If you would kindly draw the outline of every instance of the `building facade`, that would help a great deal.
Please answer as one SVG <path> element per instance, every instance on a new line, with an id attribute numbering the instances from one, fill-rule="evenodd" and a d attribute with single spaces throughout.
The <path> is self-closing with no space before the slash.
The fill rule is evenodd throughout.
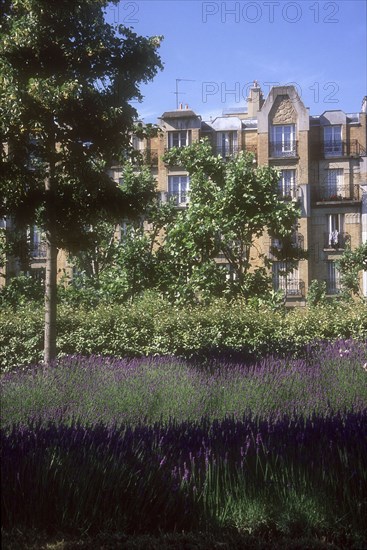
<path id="1" fill-rule="evenodd" d="M 257 165 L 269 165 L 280 171 L 279 193 L 282 200 L 297 202 L 301 213 L 294 236 L 296 244 L 308 251 L 308 259 L 300 260 L 297 267 L 289 275 L 283 275 L 285 266 L 275 260 L 272 267 L 274 289 L 284 291 L 288 304 L 304 304 L 307 296 L 307 290 L 312 280 L 325 281 L 328 295 L 337 295 L 340 291 L 340 282 L 336 262 L 349 244 L 353 250 L 367 239 L 367 97 L 364 98 L 360 112 L 351 114 L 345 113 L 341 110 L 330 110 L 316 116 L 311 115 L 299 97 L 294 86 L 274 86 L 265 99 L 256 80 L 250 90 L 246 108 L 227 109 L 220 117 L 206 121 L 186 106 L 163 113 L 159 120 L 160 134 L 150 140 L 134 138 L 133 146 L 142 153 L 150 166 L 163 200 L 173 196 L 178 208 L 186 207 L 190 199 L 190 183 L 188 173 L 179 167 L 171 167 L 165 164 L 162 158 L 166 150 L 175 147 L 185 147 L 202 138 L 208 138 L 215 153 L 227 158 L 234 156 L 240 151 L 248 151 L 254 154 Z M 272 258 L 272 250 L 281 244 L 265 235 L 258 243 L 261 252 Z M 35 259 L 42 268 L 42 247 L 36 231 L 33 238 L 35 251 L 40 255 Z M 121 167 L 113 166 L 110 173 L 117 182 L 121 176 Z M 367 273 L 363 273 L 361 283 L 364 295 L 367 296 Z M 60 255 L 60 261 L 65 261 L 65 257 Z"/>

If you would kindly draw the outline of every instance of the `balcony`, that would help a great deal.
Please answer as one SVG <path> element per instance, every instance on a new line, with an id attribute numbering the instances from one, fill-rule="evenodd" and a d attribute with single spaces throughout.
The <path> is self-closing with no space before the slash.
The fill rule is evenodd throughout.
<path id="1" fill-rule="evenodd" d="M 341 184 L 336 184 L 334 183 L 330 184 L 326 184 L 314 185 L 312 189 L 312 199 L 314 202 L 325 203 L 339 203 L 345 201 L 361 201 L 361 194 L 359 185 Z"/>
<path id="2" fill-rule="evenodd" d="M 322 150 L 324 158 L 338 158 L 353 157 L 357 158 L 362 156 L 366 156 L 366 150 L 355 138 L 354 140 L 344 141 L 334 140 L 323 142 Z"/>
<path id="3" fill-rule="evenodd" d="M 298 142 L 294 140 L 287 142 L 281 141 L 283 142 L 270 142 L 269 147 L 269 158 L 294 158 L 298 157 Z"/>
<path id="4" fill-rule="evenodd" d="M 324 250 L 341 250 L 345 249 L 348 244 L 350 244 L 350 234 L 336 231 L 334 231 L 330 233 L 324 233 Z"/>
<path id="5" fill-rule="evenodd" d="M 158 149 L 146 149 L 142 150 L 135 150 L 132 155 L 133 165 L 146 165 L 151 167 L 158 166 L 158 160 L 159 156 L 158 153 Z"/>
<path id="6" fill-rule="evenodd" d="M 297 278 L 286 278 L 280 277 L 282 278 L 273 278 L 273 286 L 275 291 L 283 291 L 286 297 L 304 297 L 305 293 L 305 285 L 303 281 Z"/>
<path id="7" fill-rule="evenodd" d="M 45 259 L 46 257 L 46 243 L 44 242 L 33 243 L 31 250 L 31 258 L 34 260 Z"/>
<path id="8" fill-rule="evenodd" d="M 178 207 L 184 207 L 188 205 L 189 199 L 189 192 L 187 191 L 183 191 L 179 193 L 167 193 L 167 199 L 173 202 L 174 205 Z"/>
<path id="9" fill-rule="evenodd" d="M 300 257 L 303 256 L 304 248 L 304 236 L 297 232 L 287 241 L 283 241 L 280 239 L 272 239 L 269 245 L 268 254 L 268 258 L 273 261 L 278 261 L 283 258 L 285 259 L 288 257 L 294 257 L 294 253 L 296 252 L 296 256 Z"/>
<path id="10" fill-rule="evenodd" d="M 222 146 L 218 145 L 220 146 L 214 146 L 213 149 L 215 155 L 219 155 L 223 158 L 232 157 L 236 155 L 240 150 L 239 146 L 238 145 L 234 145 Z"/>
<path id="11" fill-rule="evenodd" d="M 297 202 L 299 198 L 298 195 L 298 190 L 296 184 L 292 184 L 294 185 L 284 186 L 279 186 L 278 191 L 278 196 L 281 200 L 286 201 L 290 201 Z"/>

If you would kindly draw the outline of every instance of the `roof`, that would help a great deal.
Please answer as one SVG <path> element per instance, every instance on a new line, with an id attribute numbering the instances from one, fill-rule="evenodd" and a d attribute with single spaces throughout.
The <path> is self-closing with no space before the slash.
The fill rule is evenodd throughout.
<path id="1" fill-rule="evenodd" d="M 182 118 L 186 118 L 193 117 L 198 118 L 198 115 L 193 111 L 189 109 L 179 109 L 177 110 L 165 112 L 163 114 L 160 118 L 163 119 Z"/>

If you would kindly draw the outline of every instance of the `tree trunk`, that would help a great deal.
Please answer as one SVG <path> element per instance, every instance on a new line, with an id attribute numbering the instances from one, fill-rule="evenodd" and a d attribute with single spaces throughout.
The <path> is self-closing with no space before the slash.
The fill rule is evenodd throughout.
<path id="1" fill-rule="evenodd" d="M 46 232 L 46 268 L 45 291 L 45 320 L 44 343 L 44 361 L 47 366 L 55 359 L 57 354 L 56 347 L 56 326 L 57 304 L 57 248 L 54 242 L 52 229 Z"/>
<path id="2" fill-rule="evenodd" d="M 50 154 L 49 173 L 45 180 L 47 225 L 46 236 L 46 267 L 45 290 L 45 319 L 44 342 L 44 363 L 49 366 L 51 362 L 56 359 L 57 354 L 56 345 L 56 327 L 57 305 L 57 249 L 55 237 L 55 211 L 54 198 L 56 194 L 55 162 L 54 158 L 55 152 L 55 144 L 53 139 L 50 145 Z"/>

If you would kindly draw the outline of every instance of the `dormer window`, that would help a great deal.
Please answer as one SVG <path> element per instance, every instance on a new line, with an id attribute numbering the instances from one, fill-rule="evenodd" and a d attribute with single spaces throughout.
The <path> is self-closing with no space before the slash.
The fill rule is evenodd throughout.
<path id="1" fill-rule="evenodd" d="M 217 153 L 221 155 L 224 158 L 228 156 L 232 156 L 233 154 L 237 153 L 238 149 L 237 142 L 237 131 L 229 131 L 225 132 L 217 132 Z"/>
<path id="2" fill-rule="evenodd" d="M 191 144 L 191 130 L 182 130 L 178 131 L 172 131 L 168 132 L 168 148 L 170 149 L 174 147 L 183 147 L 187 146 Z"/>
<path id="3" fill-rule="evenodd" d="M 331 126 L 324 126 L 324 151 L 325 157 L 333 157 L 342 156 L 342 129 L 341 125 L 335 125 Z"/>

